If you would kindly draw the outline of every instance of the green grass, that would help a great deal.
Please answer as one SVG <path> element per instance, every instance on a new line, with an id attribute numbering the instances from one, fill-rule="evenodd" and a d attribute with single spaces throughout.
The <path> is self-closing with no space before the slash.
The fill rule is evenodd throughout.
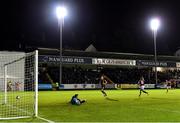
<path id="1" fill-rule="evenodd" d="M 105 122 L 103 121 L 112 122 L 141 122 L 139 121 L 146 122 L 176 122 L 174 121 L 180 122 L 180 90 L 171 90 L 166 95 L 166 90 L 147 90 L 150 95 L 143 94 L 140 98 L 138 97 L 139 91 L 137 90 L 107 90 L 108 98 L 104 98 L 99 90 L 93 90 L 71 91 L 39 91 L 39 116 L 57 122 L 70 122 L 74 121 L 79 122 Z M 80 106 L 72 105 L 68 103 L 70 100 L 72 95 L 76 94 L 74 93 L 78 93 L 80 99 L 85 99 L 88 101 Z M 36 118 L 34 119 L 30 119 L 10 120 L 13 121 L 19 122 L 21 121 L 28 122 L 32 122 L 43 121 Z"/>
<path id="2" fill-rule="evenodd" d="M 2 91 L 0 94 L 0 117 L 12 117 L 23 116 L 32 115 L 34 111 L 33 109 L 34 101 L 34 92 L 31 92 L 27 91 L 29 92 L 15 91 L 8 91 L 7 94 L 7 103 L 5 103 L 4 93 Z M 19 99 L 17 98 L 18 96 L 19 98 Z"/>

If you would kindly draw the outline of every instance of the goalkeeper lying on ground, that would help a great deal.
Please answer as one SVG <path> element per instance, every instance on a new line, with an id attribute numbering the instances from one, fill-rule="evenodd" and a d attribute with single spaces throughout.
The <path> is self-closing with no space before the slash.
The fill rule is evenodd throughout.
<path id="1" fill-rule="evenodd" d="M 71 104 L 74 105 L 80 105 L 86 101 L 84 100 L 82 100 L 78 99 L 78 94 L 75 94 L 71 99 Z"/>

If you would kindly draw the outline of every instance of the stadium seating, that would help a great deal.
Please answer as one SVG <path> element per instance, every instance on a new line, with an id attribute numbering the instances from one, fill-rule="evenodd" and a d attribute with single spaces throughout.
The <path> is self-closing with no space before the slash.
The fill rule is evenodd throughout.
<path id="1" fill-rule="evenodd" d="M 102 66 L 101 70 L 90 68 L 84 68 L 80 66 L 74 66 L 72 67 L 63 67 L 63 75 L 62 79 L 64 84 L 75 84 L 73 83 L 80 84 L 84 83 L 89 84 L 97 84 L 99 83 L 99 79 L 101 72 L 105 73 L 108 77 L 114 81 L 114 83 L 127 83 L 132 84 L 137 83 L 138 79 L 139 81 L 140 76 L 144 76 L 146 83 L 151 84 L 155 82 L 154 78 L 154 73 L 151 68 L 140 68 L 142 69 L 136 68 L 125 68 L 127 67 L 121 68 L 103 68 Z M 165 82 L 165 80 L 176 78 L 180 73 L 180 71 L 178 70 L 174 71 L 168 70 L 164 72 L 159 72 L 158 70 L 158 82 Z M 57 67 L 48 67 L 46 68 L 49 75 L 50 75 L 54 82 L 59 82 L 59 68 Z M 41 83 L 47 83 L 49 82 L 48 78 L 43 74 L 45 73 L 41 71 L 40 73 L 39 71 L 39 78 Z"/>

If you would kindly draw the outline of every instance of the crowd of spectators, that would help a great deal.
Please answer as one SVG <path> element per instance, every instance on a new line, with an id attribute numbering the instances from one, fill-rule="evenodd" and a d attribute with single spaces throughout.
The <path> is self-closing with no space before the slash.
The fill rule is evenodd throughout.
<path id="1" fill-rule="evenodd" d="M 99 83 L 100 75 L 103 73 L 107 76 L 115 83 L 121 84 L 122 83 L 127 83 L 132 84 L 137 83 L 140 77 L 143 76 L 145 79 L 146 83 L 155 83 L 155 74 L 152 68 L 148 68 L 126 67 L 106 68 L 98 66 L 95 68 L 89 68 L 77 66 L 72 66 L 74 67 L 63 67 L 62 70 L 62 83 L 65 84 L 75 84 L 73 83 L 80 84 L 89 84 L 94 83 L 92 84 L 97 84 Z M 51 78 L 54 82 L 59 82 L 59 67 L 42 67 L 41 71 L 39 73 L 39 81 L 44 83 L 48 83 L 49 82 L 49 78 L 48 78 L 46 73 L 48 73 Z M 167 80 L 171 79 L 176 78 L 180 75 L 180 71 L 178 70 L 165 70 L 167 71 L 159 72 L 159 70 L 157 74 L 158 76 L 158 82 L 164 82 Z"/>

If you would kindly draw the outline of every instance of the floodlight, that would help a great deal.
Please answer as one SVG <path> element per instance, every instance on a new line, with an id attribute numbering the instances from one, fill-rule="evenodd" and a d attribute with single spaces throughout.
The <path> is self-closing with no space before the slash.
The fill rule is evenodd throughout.
<path id="1" fill-rule="evenodd" d="M 155 31 L 153 30 L 158 30 L 159 26 L 160 26 L 160 22 L 159 19 L 155 18 L 151 20 L 150 25 L 152 30 Z"/>
<path id="2" fill-rule="evenodd" d="M 56 10 L 56 14 L 58 19 L 62 19 L 67 15 L 67 11 L 65 7 L 57 7 Z"/>

